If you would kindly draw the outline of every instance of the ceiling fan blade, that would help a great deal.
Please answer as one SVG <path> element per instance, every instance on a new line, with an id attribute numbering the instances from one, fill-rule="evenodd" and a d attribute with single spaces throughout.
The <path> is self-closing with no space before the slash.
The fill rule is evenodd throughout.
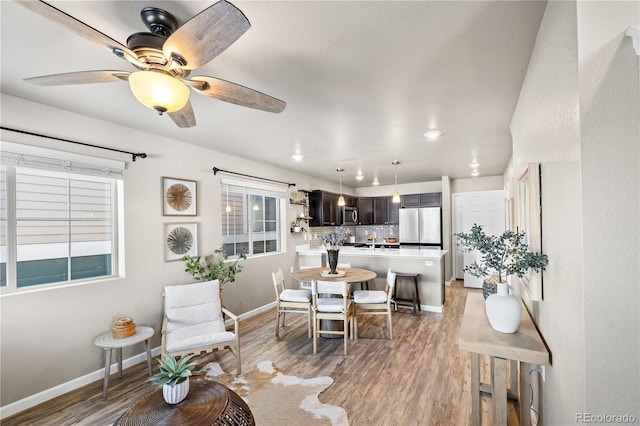
<path id="1" fill-rule="evenodd" d="M 205 82 L 204 89 L 195 85 L 191 86 L 198 92 L 210 97 L 220 100 L 251 108 L 277 113 L 282 112 L 286 106 L 286 102 L 280 100 L 252 89 L 234 83 L 208 76 L 195 76 L 190 79 L 197 82 Z M 190 80 L 184 80 L 188 84 Z"/>
<path id="2" fill-rule="evenodd" d="M 109 70 L 97 70 L 95 71 L 84 71 L 58 74 L 34 77 L 24 79 L 24 80 L 38 85 L 49 86 L 84 84 L 100 83 L 120 81 L 127 81 L 131 73 L 127 71 Z"/>
<path id="3" fill-rule="evenodd" d="M 250 22 L 239 9 L 224 0 L 221 0 L 196 15 L 176 30 L 165 42 L 163 46 L 163 53 L 167 59 L 172 58 L 174 54 L 183 59 L 186 63 L 182 68 L 191 70 L 201 67 L 213 59 L 225 50 L 250 28 Z"/>
<path id="4" fill-rule="evenodd" d="M 18 0 L 18 3 L 35 13 L 47 19 L 64 27 L 82 37 L 90 41 L 107 48 L 118 56 L 122 57 L 135 65 L 142 65 L 138 59 L 137 55 L 127 47 L 109 37 L 101 32 L 51 5 L 43 1 Z"/>
<path id="5" fill-rule="evenodd" d="M 178 127 L 183 128 L 195 127 L 196 121 L 190 100 L 184 107 L 178 111 L 173 112 L 169 112 L 168 114 Z"/>

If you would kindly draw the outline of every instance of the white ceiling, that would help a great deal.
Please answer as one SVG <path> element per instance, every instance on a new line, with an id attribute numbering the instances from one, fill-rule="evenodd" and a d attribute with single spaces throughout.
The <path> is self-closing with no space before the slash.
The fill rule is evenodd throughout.
<path id="1" fill-rule="evenodd" d="M 481 177 L 502 174 L 511 155 L 510 123 L 546 3 L 541 1 L 375 1 L 234 1 L 253 25 L 230 48 L 194 74 L 223 78 L 287 101 L 286 111 L 276 114 L 250 109 L 211 99 L 192 92 L 191 100 L 197 121 L 196 128 L 180 129 L 166 116 L 161 117 L 137 102 L 125 82 L 43 88 L 24 82 L 23 78 L 74 71 L 110 69 L 133 71 L 133 67 L 104 48 L 79 37 L 11 1 L 0 1 L 1 29 L 1 92 L 49 105 L 328 180 L 337 181 L 336 167 L 344 167 L 343 184 L 354 187 L 368 187 L 376 176 L 382 185 L 394 184 L 393 160 L 398 160 L 398 183 L 439 180 L 443 174 L 452 178 L 470 178 L 470 162 L 477 160 Z M 153 1 L 53 1 L 49 3 L 124 44 L 131 33 L 147 31 L 138 14 L 143 7 L 156 6 L 175 14 L 181 24 L 214 2 Z M 428 141 L 422 134 L 436 127 L 444 133 L 437 141 Z M 305 160 L 297 164 L 290 157 L 295 151 L 305 155 Z M 359 169 L 366 178 L 360 182 L 354 179 Z"/>

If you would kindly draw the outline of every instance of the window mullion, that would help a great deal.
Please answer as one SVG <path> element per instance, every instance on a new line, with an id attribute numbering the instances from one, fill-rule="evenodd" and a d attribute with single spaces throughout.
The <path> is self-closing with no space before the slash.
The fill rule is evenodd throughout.
<path id="1" fill-rule="evenodd" d="M 6 268 L 7 290 L 15 290 L 17 287 L 17 228 L 16 205 L 16 167 L 6 166 L 6 175 L 7 219 L 7 248 L 7 263 Z"/>

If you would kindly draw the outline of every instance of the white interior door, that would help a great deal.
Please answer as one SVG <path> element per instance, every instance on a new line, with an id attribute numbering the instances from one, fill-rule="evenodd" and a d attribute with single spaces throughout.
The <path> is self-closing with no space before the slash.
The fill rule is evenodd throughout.
<path id="1" fill-rule="evenodd" d="M 474 224 L 482 225 L 485 233 L 492 235 L 500 235 L 506 228 L 506 193 L 503 189 L 493 191 L 483 191 L 453 194 L 454 234 L 461 232 L 468 232 Z M 455 240 L 454 273 L 456 279 L 464 279 L 466 287 L 481 287 L 483 279 L 474 277 L 463 272 L 464 266 L 476 260 L 476 253 L 464 253 Z"/>

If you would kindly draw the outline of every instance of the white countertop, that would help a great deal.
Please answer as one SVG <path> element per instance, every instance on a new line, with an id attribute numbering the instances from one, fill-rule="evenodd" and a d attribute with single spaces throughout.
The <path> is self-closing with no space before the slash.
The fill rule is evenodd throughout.
<path id="1" fill-rule="evenodd" d="M 340 248 L 340 256 L 367 257 L 386 257 L 393 258 L 416 259 L 441 259 L 447 252 L 447 250 L 427 249 L 417 249 L 407 248 L 389 249 L 377 248 L 373 250 L 370 248 L 364 248 L 348 246 L 344 246 Z M 296 250 L 297 254 L 310 255 L 314 255 L 327 253 L 325 247 L 310 248 L 309 245 L 297 245 Z"/>

